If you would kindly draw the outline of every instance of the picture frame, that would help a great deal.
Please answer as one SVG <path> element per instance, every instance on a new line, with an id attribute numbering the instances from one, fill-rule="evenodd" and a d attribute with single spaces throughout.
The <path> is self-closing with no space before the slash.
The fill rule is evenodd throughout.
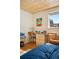
<path id="1" fill-rule="evenodd" d="M 41 25 L 42 27 L 42 18 L 36 18 L 36 26 L 40 27 Z"/>

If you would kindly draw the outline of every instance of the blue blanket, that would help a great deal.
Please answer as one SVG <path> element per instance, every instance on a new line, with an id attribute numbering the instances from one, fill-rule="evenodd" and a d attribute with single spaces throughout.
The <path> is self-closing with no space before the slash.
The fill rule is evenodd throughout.
<path id="1" fill-rule="evenodd" d="M 38 47 L 33 49 L 27 53 L 23 54 L 25 55 L 20 56 L 20 59 L 59 59 L 59 47 L 56 45 L 52 45 L 54 44 L 48 45 L 44 44 L 39 46 Z"/>

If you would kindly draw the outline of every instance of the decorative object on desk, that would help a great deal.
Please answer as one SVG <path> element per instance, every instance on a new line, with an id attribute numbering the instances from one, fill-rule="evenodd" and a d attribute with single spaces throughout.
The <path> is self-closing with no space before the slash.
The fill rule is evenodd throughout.
<path id="1" fill-rule="evenodd" d="M 40 31 L 34 31 L 38 34 L 40 34 Z"/>
<path id="2" fill-rule="evenodd" d="M 36 26 L 40 27 L 41 25 L 42 27 L 42 18 L 37 18 L 36 21 Z"/>
<path id="3" fill-rule="evenodd" d="M 45 31 L 43 31 L 43 34 L 47 34 L 47 32 Z"/>
<path id="4" fill-rule="evenodd" d="M 46 31 L 42 31 L 41 34 L 47 34 L 47 32 Z"/>

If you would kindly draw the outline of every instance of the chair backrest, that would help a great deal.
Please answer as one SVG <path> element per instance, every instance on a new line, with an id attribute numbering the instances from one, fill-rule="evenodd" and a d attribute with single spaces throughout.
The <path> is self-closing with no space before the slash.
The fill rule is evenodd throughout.
<path id="1" fill-rule="evenodd" d="M 32 34 L 32 32 L 28 32 L 28 35 L 31 36 Z"/>
<path id="2" fill-rule="evenodd" d="M 48 38 L 49 36 L 48 42 L 55 44 L 57 44 L 58 46 L 59 42 L 59 36 L 55 33 L 48 33 Z"/>
<path id="3" fill-rule="evenodd" d="M 56 38 L 57 34 L 55 33 L 48 33 L 49 40 L 50 39 L 56 40 Z"/>

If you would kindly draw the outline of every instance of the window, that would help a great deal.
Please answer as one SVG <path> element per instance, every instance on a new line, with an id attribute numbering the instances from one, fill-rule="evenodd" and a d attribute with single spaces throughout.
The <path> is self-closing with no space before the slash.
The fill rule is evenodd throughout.
<path id="1" fill-rule="evenodd" d="M 50 13 L 48 16 L 48 26 L 49 28 L 54 27 L 59 27 L 59 13 L 57 12 L 53 13 Z"/>

